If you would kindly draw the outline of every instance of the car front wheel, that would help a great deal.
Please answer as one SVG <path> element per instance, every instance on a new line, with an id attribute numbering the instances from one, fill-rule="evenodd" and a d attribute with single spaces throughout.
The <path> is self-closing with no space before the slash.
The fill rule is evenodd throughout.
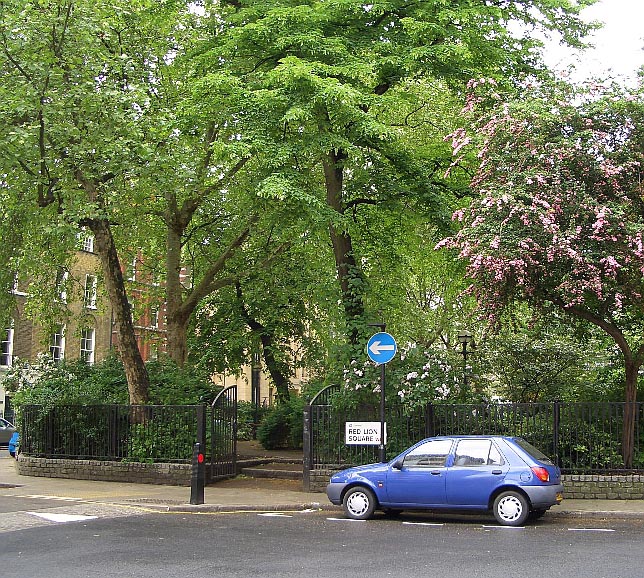
<path id="1" fill-rule="evenodd" d="M 502 525 L 509 526 L 522 526 L 526 521 L 529 514 L 529 506 L 526 498 L 520 493 L 513 491 L 507 491 L 502 493 L 495 499 L 493 507 L 493 513 L 497 522 Z"/>
<path id="2" fill-rule="evenodd" d="M 354 487 L 347 491 L 343 500 L 343 505 L 345 513 L 349 518 L 356 520 L 367 520 L 373 515 L 376 505 L 376 498 L 372 491 L 367 488 L 361 487 Z"/>

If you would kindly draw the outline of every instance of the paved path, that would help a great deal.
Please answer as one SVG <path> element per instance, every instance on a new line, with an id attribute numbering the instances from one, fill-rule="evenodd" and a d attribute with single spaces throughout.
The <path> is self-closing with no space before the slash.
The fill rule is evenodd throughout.
<path id="1" fill-rule="evenodd" d="M 18 475 L 14 460 L 5 454 L 0 459 L 0 495 L 21 497 L 58 498 L 108 504 L 115 504 L 170 511 L 239 511 L 243 510 L 268 511 L 309 509 L 341 510 L 329 503 L 325 494 L 304 492 L 300 482 L 292 480 L 237 478 L 206 486 L 203 505 L 190 505 L 190 487 L 185 487 L 34 477 Z M 634 517 L 644 518 L 644 500 L 565 500 L 562 504 L 551 509 L 549 515 L 604 518 L 617 517 L 623 518 Z"/>

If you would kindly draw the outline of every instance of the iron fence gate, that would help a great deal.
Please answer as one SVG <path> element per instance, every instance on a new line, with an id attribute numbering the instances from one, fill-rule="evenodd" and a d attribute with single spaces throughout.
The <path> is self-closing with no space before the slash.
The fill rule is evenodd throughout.
<path id="1" fill-rule="evenodd" d="M 236 442 L 237 432 L 237 389 L 235 385 L 224 388 L 213 401 L 209 413 L 209 425 L 207 435 L 209 443 L 209 458 L 206 470 L 206 484 L 222 479 L 235 476 L 237 467 L 237 446 Z"/>

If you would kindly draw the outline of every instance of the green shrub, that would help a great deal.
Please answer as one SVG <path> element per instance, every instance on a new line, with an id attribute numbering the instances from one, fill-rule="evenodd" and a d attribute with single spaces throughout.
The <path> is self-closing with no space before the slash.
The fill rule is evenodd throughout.
<path id="1" fill-rule="evenodd" d="M 253 403 L 248 401 L 239 401 L 237 405 L 237 439 L 246 441 L 252 439 L 256 436 L 258 426 L 263 420 L 268 410 L 266 406 L 257 406 Z"/>
<path id="2" fill-rule="evenodd" d="M 299 396 L 292 396 L 289 402 L 276 405 L 268 409 L 258 429 L 257 434 L 258 440 L 265 449 L 277 449 L 281 448 L 298 449 L 302 447 L 303 424 L 303 399 Z"/>

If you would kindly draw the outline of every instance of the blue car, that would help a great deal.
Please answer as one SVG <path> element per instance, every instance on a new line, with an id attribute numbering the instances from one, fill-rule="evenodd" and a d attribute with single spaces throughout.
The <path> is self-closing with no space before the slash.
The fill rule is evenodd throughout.
<path id="1" fill-rule="evenodd" d="M 363 520 L 370 519 L 376 510 L 392 513 L 408 510 L 426 510 L 464 512 L 491 512 L 499 524 L 509 526 L 521 526 L 529 519 L 538 519 L 552 506 L 562 502 L 563 495 L 560 469 L 544 454 L 522 438 L 499 436 L 443 436 L 422 440 L 389 462 L 366 465 L 346 469 L 332 476 L 327 487 L 327 497 L 334 505 L 343 505 L 345 513 L 350 519 Z"/>

